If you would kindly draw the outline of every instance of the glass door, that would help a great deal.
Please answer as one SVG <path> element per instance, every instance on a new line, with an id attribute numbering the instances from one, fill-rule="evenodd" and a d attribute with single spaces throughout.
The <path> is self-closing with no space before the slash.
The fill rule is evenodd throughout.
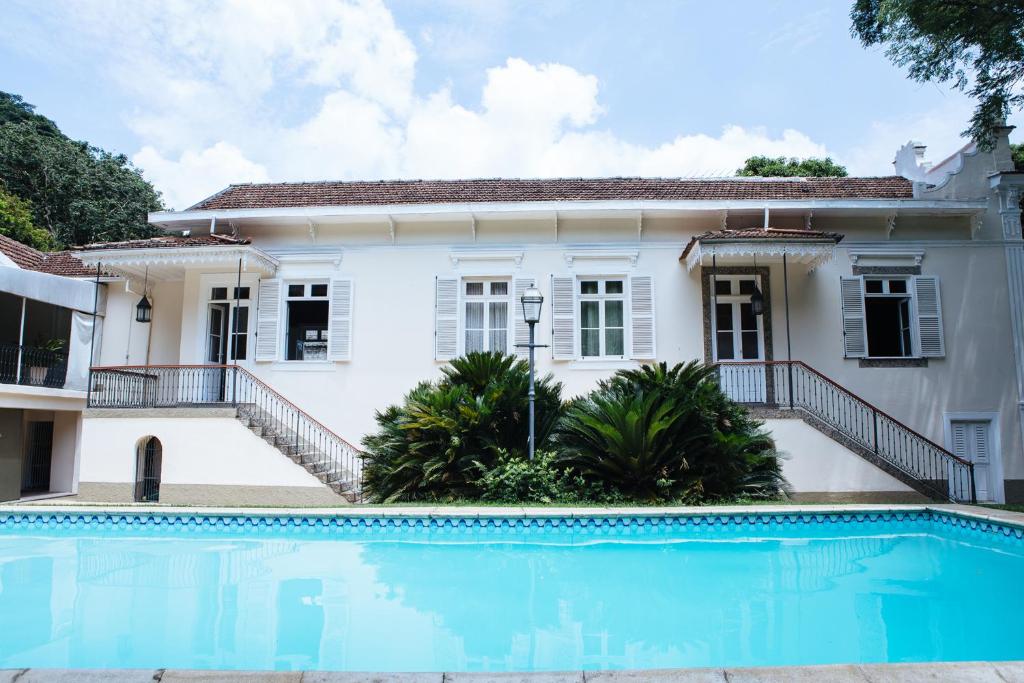
<path id="1" fill-rule="evenodd" d="M 751 299 L 758 276 L 745 276 L 716 276 L 714 284 L 715 290 L 714 309 L 712 313 L 712 343 L 714 360 L 720 364 L 722 388 L 731 399 L 745 403 L 767 403 L 766 366 L 759 364 L 751 365 L 745 364 L 765 360 L 764 345 L 763 316 L 754 315 Z"/>

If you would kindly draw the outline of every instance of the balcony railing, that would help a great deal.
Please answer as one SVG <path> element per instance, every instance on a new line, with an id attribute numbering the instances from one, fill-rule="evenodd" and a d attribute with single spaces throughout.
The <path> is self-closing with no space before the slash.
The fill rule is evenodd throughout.
<path id="1" fill-rule="evenodd" d="M 65 384 L 68 363 L 66 354 L 33 347 L 10 344 L 0 344 L 0 383 L 55 388 L 62 388 Z"/>
<path id="2" fill-rule="evenodd" d="M 780 407 L 803 410 L 843 436 L 869 452 L 885 464 L 912 479 L 920 490 L 935 498 L 957 502 L 976 502 L 974 464 L 957 456 L 802 362 L 796 361 L 721 363 L 716 366 L 719 383 L 724 393 L 737 402 L 770 407 Z"/>
<path id="3" fill-rule="evenodd" d="M 145 408 L 231 406 L 236 408 L 239 418 L 249 422 L 258 422 L 275 433 L 274 445 L 288 454 L 300 457 L 304 465 L 312 465 L 318 473 L 331 473 L 326 482 L 339 488 L 339 481 L 358 490 L 363 465 L 359 449 L 338 435 L 270 387 L 246 369 L 236 365 L 197 365 L 193 366 L 146 366 L 100 367 L 92 369 L 87 405 L 97 408 Z"/>

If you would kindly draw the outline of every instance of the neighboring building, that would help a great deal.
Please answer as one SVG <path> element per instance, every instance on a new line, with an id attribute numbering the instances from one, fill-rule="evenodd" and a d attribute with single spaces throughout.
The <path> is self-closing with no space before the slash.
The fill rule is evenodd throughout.
<path id="1" fill-rule="evenodd" d="M 69 251 L 45 254 L 0 235 L 0 345 L 0 501 L 60 496 L 76 493 L 81 445 L 82 412 L 86 405 L 86 391 L 94 320 L 101 319 L 104 300 L 97 297 L 96 284 L 86 279 L 90 273 Z"/>
<path id="2" fill-rule="evenodd" d="M 153 213 L 149 221 L 170 233 L 162 238 L 91 246 L 77 254 L 88 267 L 122 278 L 110 283 L 103 335 L 84 432 L 79 488 L 81 496 L 101 500 L 158 499 L 165 502 L 328 502 L 350 494 L 360 466 L 354 444 L 375 427 L 374 412 L 396 402 L 420 380 L 437 377 L 446 360 L 472 349 L 514 351 L 528 334 L 517 298 L 532 283 L 545 295 L 539 372 L 553 372 L 570 395 L 583 393 L 616 370 L 654 361 L 718 361 L 724 390 L 761 411 L 788 459 L 784 469 L 796 493 L 808 499 L 902 499 L 919 495 L 971 500 L 970 464 L 979 500 L 1024 500 L 1021 409 L 1024 404 L 1024 258 L 1020 227 L 1019 188 L 1004 128 L 994 152 L 966 148 L 936 167 L 922 166 L 923 147 L 912 144 L 900 151 L 897 176 L 879 178 L 605 179 L 328 182 L 232 186 L 184 211 Z M 152 305 L 152 323 L 135 323 L 135 306 L 144 290 Z"/>

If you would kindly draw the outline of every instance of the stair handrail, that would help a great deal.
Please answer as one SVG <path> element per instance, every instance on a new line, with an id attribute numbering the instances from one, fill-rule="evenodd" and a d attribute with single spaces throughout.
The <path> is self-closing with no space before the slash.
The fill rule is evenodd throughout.
<path id="1" fill-rule="evenodd" d="M 236 364 L 151 364 L 143 365 L 97 366 L 92 367 L 92 372 L 126 372 L 133 371 L 142 372 L 152 369 L 218 369 L 233 370 L 242 374 L 250 381 L 256 384 L 292 409 L 332 437 L 359 454 L 364 453 L 361 449 L 342 437 L 277 391 L 246 368 Z"/>
<path id="2" fill-rule="evenodd" d="M 972 462 L 960 457 L 907 425 L 884 410 L 876 406 L 804 362 L 797 360 L 774 360 L 770 361 L 756 361 L 718 362 L 711 365 L 715 367 L 744 366 L 799 366 L 832 386 L 842 393 L 854 399 L 881 416 L 891 421 L 894 425 L 920 439 L 945 455 L 966 466 L 973 466 Z"/>

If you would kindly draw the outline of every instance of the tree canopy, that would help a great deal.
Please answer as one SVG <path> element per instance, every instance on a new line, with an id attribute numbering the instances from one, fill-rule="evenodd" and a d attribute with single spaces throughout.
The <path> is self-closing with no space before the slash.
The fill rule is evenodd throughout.
<path id="1" fill-rule="evenodd" d="M 829 157 L 823 159 L 811 158 L 802 160 L 795 158 L 759 156 L 754 156 L 747 159 L 743 167 L 736 171 L 736 176 L 749 177 L 788 177 L 792 176 L 809 177 L 844 177 L 848 175 L 846 168 L 833 162 Z"/>
<path id="2" fill-rule="evenodd" d="M 50 250 L 54 246 L 52 238 L 46 230 L 34 226 L 30 203 L 6 191 L 0 185 L 0 234 L 40 250 Z"/>
<path id="3" fill-rule="evenodd" d="M 865 47 L 885 46 L 887 57 L 897 66 L 907 68 L 909 77 L 918 82 L 950 82 L 955 88 L 967 93 L 978 102 L 965 134 L 978 141 L 980 146 L 988 150 L 994 142 L 993 129 L 1002 123 L 1012 111 L 1024 105 L 1024 95 L 1020 87 L 1024 74 L 1024 4 L 1019 0 L 962 0 L 939 2 L 932 0 L 855 0 L 851 13 L 852 31 Z"/>
<path id="4" fill-rule="evenodd" d="M 0 184 L 9 194 L 27 202 L 30 207 L 33 225 L 49 234 L 47 245 L 60 247 L 100 241 L 122 240 L 154 235 L 155 231 L 147 222 L 147 212 L 162 208 L 159 194 L 124 155 L 112 154 L 85 142 L 72 140 L 62 133 L 54 122 L 40 115 L 18 95 L 0 92 Z M 33 239 L 10 234 L 15 240 Z"/>

